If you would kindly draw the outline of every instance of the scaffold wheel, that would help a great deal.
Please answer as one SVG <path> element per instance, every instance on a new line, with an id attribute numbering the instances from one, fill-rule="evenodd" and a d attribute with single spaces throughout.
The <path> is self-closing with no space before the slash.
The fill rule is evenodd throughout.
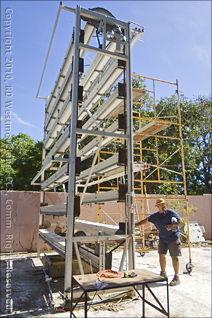
<path id="1" fill-rule="evenodd" d="M 192 272 L 194 265 L 193 264 L 189 262 L 189 263 L 186 264 L 186 269 L 189 274 Z"/>
<path id="2" fill-rule="evenodd" d="M 140 256 L 144 257 L 145 256 L 145 252 L 140 252 Z"/>

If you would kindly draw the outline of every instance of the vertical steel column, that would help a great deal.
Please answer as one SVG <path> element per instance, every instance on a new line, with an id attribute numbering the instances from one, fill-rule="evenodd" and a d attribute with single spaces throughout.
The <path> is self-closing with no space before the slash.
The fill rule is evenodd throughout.
<path id="1" fill-rule="evenodd" d="M 160 175 L 159 160 L 158 144 L 158 139 L 159 138 L 155 137 L 156 152 L 157 168 L 158 182 L 160 179 Z M 155 81 L 153 78 L 153 90 L 154 106 L 154 117 L 157 121 L 156 103 L 155 94 L 156 93 L 155 88 Z"/>
<path id="2" fill-rule="evenodd" d="M 178 108 L 179 126 L 180 144 L 181 149 L 182 165 L 182 171 L 183 179 L 184 191 L 186 210 L 187 229 L 188 238 L 189 254 L 189 261 L 191 264 L 191 258 L 190 239 L 189 223 L 188 204 L 187 193 L 186 180 L 185 167 L 184 158 L 183 141 L 182 136 L 181 119 L 180 100 L 179 93 L 179 89 L 178 80 L 176 81 L 177 91 L 177 98 Z"/>
<path id="3" fill-rule="evenodd" d="M 64 289 L 66 300 L 70 300 L 70 294 L 72 286 L 72 265 L 73 245 L 74 223 L 74 208 L 75 186 L 75 170 L 76 148 L 77 145 L 76 140 L 77 116 L 78 116 L 78 92 L 79 70 L 79 46 L 80 24 L 80 7 L 78 6 L 76 7 L 75 16 L 74 43 L 73 69 L 73 75 L 72 98 L 72 111 L 70 123 L 70 145 L 69 168 L 69 176 L 68 191 L 67 214 L 67 226 L 66 247 L 65 266 L 65 270 Z"/>
<path id="4" fill-rule="evenodd" d="M 106 242 L 104 241 L 100 241 L 99 244 L 99 271 L 101 271 L 105 270 L 105 258 L 106 246 Z"/>
<path id="5" fill-rule="evenodd" d="M 38 230 L 37 243 L 37 257 L 40 257 L 41 244 L 41 240 L 39 236 L 39 232 Z M 40 203 L 44 203 L 45 195 L 45 193 L 42 189 L 40 192 Z M 46 122 L 47 118 L 46 106 L 48 101 L 48 96 L 46 96 L 45 101 L 45 119 L 44 123 Z M 39 228 L 42 225 L 43 221 L 43 216 L 40 212 L 39 217 Z M 42 164 L 44 160 L 46 155 L 46 150 L 44 147 L 42 150 Z M 44 172 L 42 172 L 41 177 L 41 185 L 44 180 Z M 46 135 L 46 130 L 44 130 L 43 140 L 45 139 Z"/>
<path id="6" fill-rule="evenodd" d="M 144 187 L 143 174 L 145 170 L 141 170 L 140 173 L 140 179 L 141 195 L 143 198 L 144 192 Z M 142 229 L 142 244 L 143 250 L 145 247 L 145 231 L 144 226 L 143 224 L 140 228 Z M 143 160 L 143 154 L 142 141 L 140 141 L 139 144 L 140 161 L 142 164 Z M 145 217 L 144 216 L 145 208 L 144 204 L 144 200 L 142 198 L 141 203 L 141 209 L 142 213 L 141 217 L 142 221 Z M 139 130 L 141 127 L 141 110 L 139 110 Z M 145 194 L 146 196 L 146 191 Z"/>
<path id="7" fill-rule="evenodd" d="M 127 165 L 128 183 L 127 204 L 128 226 L 129 236 L 130 234 L 131 238 L 128 251 L 129 251 L 129 269 L 135 269 L 135 245 L 134 222 L 134 202 L 133 198 L 134 198 L 133 192 L 134 188 L 133 160 L 133 133 L 132 98 L 132 94 L 131 61 L 131 24 L 129 21 L 127 32 L 127 52 L 128 59 L 126 65 L 126 79 L 127 101 L 127 134 L 129 135 L 129 139 L 127 141 Z"/>

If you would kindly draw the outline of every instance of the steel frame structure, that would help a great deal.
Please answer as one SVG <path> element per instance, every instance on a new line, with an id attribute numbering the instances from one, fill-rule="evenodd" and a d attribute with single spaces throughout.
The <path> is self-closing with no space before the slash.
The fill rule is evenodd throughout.
<path id="1" fill-rule="evenodd" d="M 132 27 L 133 23 L 118 20 L 103 10 L 88 10 L 78 6 L 74 9 L 60 4 L 37 94 L 37 98 L 43 98 L 39 93 L 47 62 L 61 10 L 66 10 L 75 14 L 75 25 L 73 35 L 71 39 L 51 94 L 46 96 L 42 167 L 30 184 L 41 186 L 41 203 L 40 224 L 42 228 L 43 220 L 43 215 L 67 215 L 67 228 L 66 241 L 62 240 L 62 248 L 60 238 L 41 228 L 39 237 L 45 241 L 54 249 L 65 256 L 65 268 L 64 291 L 66 302 L 70 301 L 72 286 L 72 271 L 73 249 L 74 247 L 78 259 L 81 275 L 83 271 L 77 243 L 97 241 L 101 243 L 104 252 L 104 243 L 109 240 L 125 240 L 125 246 L 120 266 L 121 271 L 128 252 L 129 258 L 129 269 L 135 269 L 134 206 L 134 170 L 139 170 L 140 166 L 134 167 L 133 154 L 133 134 L 132 101 L 136 101 L 145 93 L 141 90 L 135 90 L 132 95 L 131 62 L 131 48 L 141 36 L 144 30 L 142 26 Z M 86 190 L 91 177 L 95 177 L 96 170 L 102 177 L 110 165 L 109 160 L 99 167 L 96 163 L 97 156 L 102 147 L 117 139 L 122 140 L 127 150 L 127 160 L 125 170 L 117 166 L 117 156 L 112 158 L 112 164 L 119 169 L 113 169 L 114 174 L 105 174 L 105 178 L 117 178 L 126 173 L 126 190 L 124 194 L 126 222 L 126 233 L 120 237 L 120 235 L 94 235 L 94 225 L 90 227 L 91 236 L 75 236 L 75 230 L 77 226 L 76 217 L 79 212 L 75 204 L 79 186 L 83 186 L 84 188 L 80 204 L 94 203 L 120 200 L 119 190 L 107 191 L 103 193 L 86 195 Z M 67 202 L 54 206 L 45 206 L 45 191 L 56 188 L 68 181 Z M 77 158 L 84 160 L 94 155 L 92 164 L 88 171 L 83 171 L 77 177 Z M 84 75 L 83 57 L 87 51 L 96 54 L 87 72 Z M 120 75 L 124 75 L 124 92 L 121 96 L 118 89 L 108 98 L 111 88 L 120 80 Z M 96 48 L 91 42 L 95 29 L 103 43 Z M 118 115 L 124 112 L 126 120 L 124 130 L 119 127 Z M 50 177 L 46 177 L 46 172 L 51 170 L 56 171 Z M 102 260 L 100 269 L 104 269 L 104 255 L 99 255 Z M 94 138 L 86 144 L 85 140 L 89 136 Z M 111 233 L 110 226 L 106 227 L 105 233 Z M 86 21 L 81 29 L 81 20 Z M 84 185 L 81 184 L 82 180 L 86 180 Z M 40 251 L 38 242 L 38 256 Z M 64 154 L 69 151 L 68 157 Z"/>
<path id="2" fill-rule="evenodd" d="M 30 184 L 41 185 L 40 227 L 38 243 L 38 255 L 40 255 L 40 239 L 44 240 L 50 246 L 65 258 L 65 268 L 64 291 L 66 302 L 70 302 L 72 286 L 72 265 L 74 250 L 77 257 L 81 274 L 84 274 L 79 251 L 78 243 L 93 242 L 100 242 L 100 255 L 99 270 L 105 270 L 105 241 L 124 241 L 124 248 L 119 270 L 123 269 L 124 263 L 128 255 L 129 269 L 135 269 L 135 241 L 134 226 L 135 202 L 139 200 L 143 202 L 156 197 L 146 196 L 145 187 L 148 182 L 163 183 L 169 182 L 183 185 L 185 192 L 185 200 L 188 222 L 188 214 L 182 139 L 179 100 L 178 83 L 168 83 L 176 85 L 178 105 L 178 123 L 160 117 L 155 108 L 155 79 L 143 78 L 153 80 L 154 117 L 145 118 L 140 115 L 133 117 L 133 105 L 145 94 L 146 90 L 140 89 L 132 89 L 131 64 L 131 49 L 144 31 L 143 27 L 131 22 L 127 23 L 116 19 L 103 11 L 88 10 L 78 6 L 74 9 L 60 4 L 37 95 L 40 99 L 39 92 L 59 17 L 61 9 L 69 11 L 75 15 L 75 27 L 59 72 L 50 96 L 45 97 L 44 143 L 41 168 Z M 103 203 L 108 201 L 125 202 L 125 234 L 116 234 L 119 225 L 114 226 L 77 220 L 81 204 Z M 158 154 L 158 138 L 166 138 L 180 142 L 179 150 L 182 155 L 182 172 L 178 175 L 182 176 L 182 182 L 178 180 L 161 180 L 160 175 L 160 170 L 165 162 L 160 162 Z M 44 215 L 63 215 L 67 217 L 67 234 L 65 239 L 43 228 Z M 154 168 L 150 173 L 143 177 L 144 170 L 148 168 L 148 163 L 144 165 L 142 154 L 142 142 L 151 137 L 155 138 L 155 149 L 157 162 Z M 52 206 L 45 205 L 45 192 L 56 188 L 68 182 L 66 202 Z M 107 159 L 100 160 L 102 149 L 114 142 L 118 142 L 126 151 L 126 163 L 120 163 L 119 153 L 111 152 Z M 179 139 L 163 134 L 163 130 L 167 130 L 172 125 L 179 125 Z M 95 56 L 86 73 L 83 68 L 85 52 L 93 52 Z M 124 184 L 124 194 L 119 186 L 108 188 L 99 185 L 112 179 Z M 138 174 L 141 172 L 139 180 L 140 184 L 140 198 L 135 199 L 134 190 L 137 190 L 135 186 L 134 173 Z M 95 48 L 92 42 L 94 31 L 102 40 L 102 44 Z M 85 169 L 79 172 L 77 164 L 91 158 Z M 76 230 L 91 233 L 87 236 L 75 236 Z M 133 131 L 133 120 L 139 120 L 139 130 Z M 88 188 L 98 186 L 98 193 L 87 193 Z M 137 159 L 134 145 L 139 145 L 140 154 Z M 156 171 L 158 180 L 148 180 Z M 47 177 L 47 171 L 53 171 L 52 175 Z M 81 29 L 82 19 L 85 23 Z M 191 257 L 189 248 L 189 258 L 191 264 Z"/>

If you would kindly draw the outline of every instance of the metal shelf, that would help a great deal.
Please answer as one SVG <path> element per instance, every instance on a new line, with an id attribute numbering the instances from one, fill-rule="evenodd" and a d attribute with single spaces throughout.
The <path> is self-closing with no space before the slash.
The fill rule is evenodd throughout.
<path id="1" fill-rule="evenodd" d="M 62 237 L 45 229 L 40 229 L 39 232 L 39 237 L 43 239 L 43 241 L 47 243 L 52 249 L 56 251 L 64 258 L 65 258 L 65 237 Z"/>
<path id="2" fill-rule="evenodd" d="M 96 153 L 96 151 L 98 148 L 101 137 L 99 136 L 98 136 L 89 143 L 82 149 L 78 151 L 77 156 L 80 157 L 81 157 L 81 161 L 82 161 Z M 117 135 L 113 137 L 105 137 L 102 142 L 102 147 L 107 145 L 111 142 L 116 138 L 121 138 L 122 132 L 120 131 L 118 131 L 118 123 L 117 121 L 115 122 L 104 131 L 107 133 L 114 133 Z"/>
<path id="3" fill-rule="evenodd" d="M 85 118 L 88 114 L 85 109 L 90 110 L 92 110 L 94 107 L 100 100 L 103 97 L 107 90 L 109 90 L 122 74 L 123 74 L 124 70 L 123 64 L 120 60 L 116 60 L 114 59 L 108 66 L 104 73 L 100 73 L 99 77 L 95 85 L 90 89 L 89 93 L 84 100 L 82 106 L 79 110 L 78 119 L 81 120 L 85 119 Z"/>
<path id="4" fill-rule="evenodd" d="M 62 85 L 55 101 L 54 109 L 56 108 L 60 111 L 56 118 L 49 116 L 45 128 L 45 130 L 49 129 L 50 123 L 52 123 L 51 129 L 48 131 L 46 136 L 43 142 L 46 149 L 49 149 L 57 138 L 58 135 L 63 131 L 64 127 L 69 123 L 71 114 L 72 107 L 72 103 L 70 101 L 70 84 L 72 81 L 71 73 L 72 71 L 72 65 L 71 65 Z M 83 120 L 88 114 L 86 110 L 91 110 L 94 106 L 102 97 L 105 93 L 105 91 L 113 85 L 123 72 L 123 66 L 121 66 L 118 60 L 114 60 L 105 72 L 101 76 L 101 77 L 97 83 L 89 93 L 88 97 L 82 102 L 82 106 L 79 110 L 78 120 Z M 65 99 L 60 109 L 59 109 L 58 104 L 58 100 Z"/>
<path id="5" fill-rule="evenodd" d="M 105 235 L 115 235 L 115 233 L 119 230 L 119 226 L 117 225 L 101 224 L 96 222 L 92 222 L 83 220 L 76 219 L 75 222 L 75 227 L 76 229 L 84 232 L 85 233 L 89 233 L 92 235 L 99 235 L 100 231 L 101 232 L 101 236 L 103 232 L 104 234 Z"/>
<path id="6" fill-rule="evenodd" d="M 58 75 L 56 80 L 52 91 L 48 99 L 46 106 L 46 113 L 48 113 L 50 118 L 50 116 L 54 117 L 55 107 L 54 108 L 55 103 L 55 99 L 61 86 L 68 71 L 68 70 L 72 64 L 72 60 L 74 47 L 73 34 L 72 36 L 68 46 L 66 53 L 64 58 Z M 84 39 L 85 43 L 89 43 L 92 37 L 95 30 L 95 28 L 86 22 L 83 27 L 84 33 Z M 82 57 L 84 52 L 83 49 L 80 53 L 81 58 Z"/>
<path id="7" fill-rule="evenodd" d="M 111 94 L 107 100 L 103 102 L 103 103 L 97 110 L 93 115 L 93 118 L 91 118 L 84 124 L 83 129 L 93 129 L 97 127 L 96 123 L 100 124 L 102 122 L 107 118 L 113 119 L 117 118 L 118 114 L 120 114 L 124 112 L 124 99 L 118 89 L 116 89 L 113 94 Z M 146 92 L 144 90 L 136 89 L 132 89 L 133 103 L 138 101 Z M 93 119 L 94 117 L 95 121 Z"/>
<path id="8" fill-rule="evenodd" d="M 51 189 L 56 187 L 54 186 L 58 186 L 60 185 L 67 182 L 68 178 L 69 166 L 70 165 L 66 164 L 63 166 L 56 172 L 50 177 L 41 184 L 41 188 L 42 190 L 46 190 Z"/>
<path id="9" fill-rule="evenodd" d="M 67 204 L 65 203 L 62 204 L 50 205 L 45 206 L 40 208 L 40 212 L 41 214 L 54 215 L 58 216 L 59 215 L 67 215 Z"/>

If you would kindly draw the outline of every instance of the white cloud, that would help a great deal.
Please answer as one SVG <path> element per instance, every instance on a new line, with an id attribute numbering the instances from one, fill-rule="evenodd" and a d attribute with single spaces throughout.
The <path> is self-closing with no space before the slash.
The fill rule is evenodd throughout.
<path id="1" fill-rule="evenodd" d="M 18 122 L 20 124 L 31 127 L 36 127 L 33 125 L 29 122 L 27 122 L 20 118 L 15 112 L 11 112 L 12 116 L 15 118 L 16 122 Z"/>
<path id="2" fill-rule="evenodd" d="M 198 60 L 207 67 L 211 68 L 211 49 L 209 47 L 207 48 L 203 45 L 199 45 L 198 43 L 194 42 L 191 48 L 192 52 L 196 58 Z"/>

